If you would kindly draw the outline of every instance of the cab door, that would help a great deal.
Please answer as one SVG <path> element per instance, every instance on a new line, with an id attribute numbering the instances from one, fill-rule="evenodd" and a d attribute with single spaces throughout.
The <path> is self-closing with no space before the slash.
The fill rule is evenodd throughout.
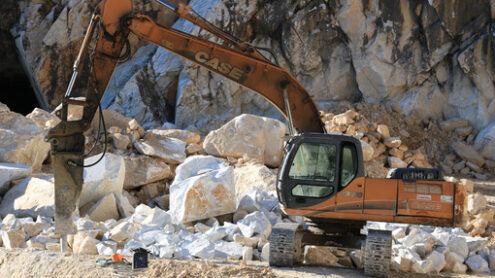
<path id="1" fill-rule="evenodd" d="M 358 158 L 355 145 L 342 143 L 341 160 L 339 171 L 340 172 L 339 181 L 339 192 L 336 198 L 336 212 L 362 214 L 363 212 L 363 207 L 364 189 L 365 179 L 362 177 L 356 178 L 358 171 Z"/>
<path id="2" fill-rule="evenodd" d="M 318 204 L 328 199 L 336 194 L 338 190 L 338 166 L 340 162 L 340 142 L 331 140 L 333 138 L 323 138 L 327 140 L 320 138 L 305 138 L 304 142 L 298 142 L 294 145 L 284 163 L 278 182 L 278 187 L 279 194 L 284 196 L 280 199 L 287 208 L 300 208 L 307 207 Z"/>

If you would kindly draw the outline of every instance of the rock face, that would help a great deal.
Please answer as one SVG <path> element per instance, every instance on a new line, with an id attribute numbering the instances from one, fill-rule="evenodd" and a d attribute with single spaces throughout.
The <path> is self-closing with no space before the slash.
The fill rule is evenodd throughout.
<path id="1" fill-rule="evenodd" d="M 13 163 L 17 163 L 31 165 L 34 171 L 38 171 L 46 157 L 50 148 L 50 145 L 44 141 L 43 129 L 39 127 L 36 123 L 31 120 L 26 118 L 20 114 L 8 110 L 8 108 L 0 111 L 0 161 Z"/>
<path id="2" fill-rule="evenodd" d="M 313 95 L 320 107 L 329 107 L 336 102 L 362 99 L 370 103 L 388 102 L 402 106 L 405 113 L 417 112 L 425 118 L 463 118 L 479 130 L 492 123 L 495 115 L 492 50 L 493 41 L 488 27 L 491 21 L 491 1 L 456 0 L 449 5 L 444 1 L 404 1 L 389 5 L 382 0 L 367 4 L 361 1 L 349 0 L 341 2 L 308 1 L 299 0 L 289 3 L 281 1 L 263 1 L 258 5 L 242 2 L 232 4 L 222 1 L 207 1 L 193 0 L 188 3 L 201 15 L 216 25 L 253 44 L 271 49 L 274 55 L 266 55 L 294 74 Z M 217 128 L 236 115 L 249 113 L 280 118 L 280 114 L 267 101 L 238 85 L 190 64 L 155 46 L 144 43 L 129 61 L 118 66 L 103 102 L 104 106 L 136 119 L 141 125 L 158 126 L 167 121 L 175 121 L 180 129 L 191 125 L 203 132 L 210 126 Z M 45 2 L 18 1 L 13 5 L 22 12 L 11 21 L 12 32 L 35 89 L 44 95 L 51 108 L 56 106 L 68 82 L 74 51 L 82 40 L 94 3 L 74 0 L 59 2 Z M 183 20 L 174 21 L 174 17 L 152 0 L 139 6 L 137 10 L 182 31 L 210 39 L 211 35 Z M 140 45 L 132 40 L 132 46 Z"/>
<path id="3" fill-rule="evenodd" d="M 203 146 L 204 150 L 209 154 L 218 156 L 240 158 L 244 156 L 249 159 L 274 167 L 277 167 L 280 162 L 282 154 L 282 150 L 286 128 L 284 124 L 277 120 L 247 114 L 243 114 L 231 120 L 219 129 L 212 131 L 206 136 Z"/>
<path id="4" fill-rule="evenodd" d="M 184 161 L 176 170 L 176 177 L 170 187 L 170 210 L 175 222 L 187 222 L 204 219 L 215 216 L 234 212 L 236 208 L 235 197 L 234 177 L 233 168 L 223 163 L 220 159 L 209 156 L 191 156 Z"/>

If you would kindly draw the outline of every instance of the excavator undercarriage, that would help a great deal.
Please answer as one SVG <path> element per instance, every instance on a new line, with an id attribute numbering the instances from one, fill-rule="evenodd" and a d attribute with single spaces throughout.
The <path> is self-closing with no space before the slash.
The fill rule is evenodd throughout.
<path id="1" fill-rule="evenodd" d="M 388 277 L 391 257 L 392 238 L 391 231 L 369 229 L 366 236 L 360 235 L 355 235 L 344 232 L 337 233 L 331 228 L 327 227 L 323 229 L 312 227 L 303 228 L 303 225 L 296 223 L 280 223 L 273 226 L 269 239 L 270 246 L 269 261 L 270 266 L 289 267 L 302 264 L 304 257 L 304 247 L 308 245 L 327 246 L 340 249 L 338 250 L 349 254 L 351 250 L 361 249 L 362 259 L 365 275 L 373 277 Z"/>

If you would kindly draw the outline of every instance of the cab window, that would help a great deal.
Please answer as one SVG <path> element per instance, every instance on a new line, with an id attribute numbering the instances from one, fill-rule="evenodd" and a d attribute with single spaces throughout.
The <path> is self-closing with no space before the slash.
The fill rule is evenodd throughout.
<path id="1" fill-rule="evenodd" d="M 356 150 L 354 145 L 344 145 L 342 149 L 341 170 L 340 177 L 341 175 L 340 182 L 340 186 L 345 187 L 355 178 L 357 171 L 357 159 Z"/>
<path id="2" fill-rule="evenodd" d="M 293 159 L 289 173 L 289 177 L 293 179 L 319 181 L 334 182 L 336 173 L 336 156 L 337 150 L 336 145 L 330 144 L 324 144 L 302 143 L 299 147 Z"/>
<path id="3" fill-rule="evenodd" d="M 313 185 L 299 184 L 292 188 L 292 194 L 293 196 L 304 197 L 313 197 L 318 198 L 325 197 L 329 195 L 334 192 L 333 191 L 334 187 L 330 186 L 321 186 Z"/>

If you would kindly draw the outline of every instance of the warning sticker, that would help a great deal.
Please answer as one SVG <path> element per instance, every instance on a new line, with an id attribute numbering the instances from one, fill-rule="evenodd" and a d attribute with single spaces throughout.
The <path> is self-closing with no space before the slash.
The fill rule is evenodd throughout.
<path id="1" fill-rule="evenodd" d="M 420 200 L 431 200 L 431 195 L 429 195 L 417 194 L 417 199 Z"/>
<path id="2" fill-rule="evenodd" d="M 445 202 L 452 203 L 453 201 L 453 196 L 443 195 L 441 195 L 441 202 Z"/>

